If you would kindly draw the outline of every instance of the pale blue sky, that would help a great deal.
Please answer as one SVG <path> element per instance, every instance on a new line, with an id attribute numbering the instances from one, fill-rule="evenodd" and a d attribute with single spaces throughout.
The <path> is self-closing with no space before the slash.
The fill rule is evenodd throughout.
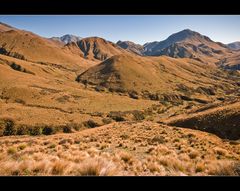
<path id="1" fill-rule="evenodd" d="M 73 34 L 81 37 L 98 36 L 114 42 L 121 40 L 130 40 L 136 43 L 143 44 L 147 42 L 160 41 L 165 39 L 173 33 L 175 33 L 187 28 L 198 32 L 211 38 L 212 40 L 227 43 L 236 41 L 240 41 L 240 15 L 224 16 L 213 15 L 209 16 L 178 15 L 170 16 L 164 15 L 152 16 L 148 15 L 134 16 L 114 16 L 108 15 L 104 16 L 96 15 L 92 16 L 76 15 L 67 16 L 62 15 L 42 16 L 33 15 L 20 16 L 0 15 L 0 21 L 21 29 L 28 30 L 45 37 L 60 36 L 67 34 Z"/>

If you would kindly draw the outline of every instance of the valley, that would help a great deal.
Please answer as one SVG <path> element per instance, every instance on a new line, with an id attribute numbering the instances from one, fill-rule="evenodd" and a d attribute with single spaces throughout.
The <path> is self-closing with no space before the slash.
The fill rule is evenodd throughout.
<path id="1" fill-rule="evenodd" d="M 166 40 L 146 43 L 142 46 L 129 41 L 119 41 L 115 43 L 99 37 L 80 37 L 72 35 L 66 35 L 62 37 L 45 38 L 31 32 L 15 28 L 0 22 L 0 148 L 0 162 L 1 166 L 0 175 L 119 175 L 123 176 L 150 175 L 170 176 L 207 175 L 240 175 L 240 141 L 240 92 L 239 51 L 236 45 L 227 45 L 213 41 L 209 38 L 191 30 L 187 29 L 169 36 Z"/>

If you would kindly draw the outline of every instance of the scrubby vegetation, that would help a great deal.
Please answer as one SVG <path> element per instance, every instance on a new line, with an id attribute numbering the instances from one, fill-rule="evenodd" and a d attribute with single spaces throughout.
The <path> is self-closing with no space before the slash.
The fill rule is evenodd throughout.
<path id="1" fill-rule="evenodd" d="M 15 120 L 11 118 L 7 117 L 2 117 L 4 118 L 0 118 L 0 136 L 22 135 L 30 135 L 34 136 L 39 135 L 50 135 L 55 134 L 60 132 L 67 133 L 72 133 L 72 132 L 87 128 L 93 128 L 98 126 L 100 125 L 92 120 L 89 120 L 82 123 L 70 123 L 63 125 L 52 125 L 40 124 L 32 125 L 20 124 L 16 124 Z"/>
<path id="2" fill-rule="evenodd" d="M 47 137 L 43 136 L 37 138 L 29 136 L 10 138 L 6 136 L 0 139 L 1 148 L 0 166 L 0 175 L 76 175 L 95 176 L 130 175 L 223 175 L 239 175 L 239 159 L 240 155 L 235 152 L 240 150 L 239 144 L 229 144 L 212 135 L 208 135 L 208 139 L 206 139 L 207 133 L 186 129 L 174 128 L 169 126 L 146 122 L 136 123 L 122 122 L 107 125 L 101 128 L 94 128 L 72 134 L 61 134 L 51 135 Z"/>

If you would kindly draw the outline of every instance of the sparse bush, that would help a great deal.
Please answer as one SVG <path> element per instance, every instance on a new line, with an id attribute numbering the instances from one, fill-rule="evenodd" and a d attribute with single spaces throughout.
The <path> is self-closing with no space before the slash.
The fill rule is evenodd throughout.
<path id="1" fill-rule="evenodd" d="M 220 97 L 216 98 L 220 101 L 224 101 L 226 99 L 222 97 Z"/>
<path id="2" fill-rule="evenodd" d="M 72 126 L 69 124 L 65 125 L 63 128 L 63 132 L 66 133 L 72 133 L 73 131 L 72 130 Z"/>
<path id="3" fill-rule="evenodd" d="M 77 131 L 79 131 L 83 126 L 83 124 L 81 123 L 71 123 L 71 124 L 74 130 L 75 129 Z"/>
<path id="4" fill-rule="evenodd" d="M 116 116 L 112 118 L 117 122 L 124 121 L 125 121 L 125 118 L 121 116 Z"/>
<path id="5" fill-rule="evenodd" d="M 16 134 L 19 135 L 25 135 L 29 134 L 29 129 L 27 125 L 23 124 L 19 124 L 17 127 L 17 131 Z"/>
<path id="6" fill-rule="evenodd" d="M 130 97 L 131 98 L 135 99 L 139 99 L 138 94 L 136 91 L 132 90 L 128 92 L 128 93 Z"/>
<path id="7" fill-rule="evenodd" d="M 32 135 L 36 136 L 37 135 L 41 135 L 42 134 L 42 130 L 43 130 L 42 126 L 38 125 L 37 126 L 33 126 L 29 127 L 29 134 Z"/>
<path id="8" fill-rule="evenodd" d="M 132 157 L 132 155 L 127 152 L 122 152 L 119 154 L 121 159 L 122 160 L 126 163 L 129 163 L 131 161 Z"/>
<path id="9" fill-rule="evenodd" d="M 11 68 L 18 71 L 22 71 L 22 67 L 14 62 L 10 65 L 11 67 Z"/>
<path id="10" fill-rule="evenodd" d="M 13 61 L 10 65 L 11 68 L 17 71 L 18 71 L 31 74 L 35 75 L 33 72 L 29 71 L 21 66 L 22 65 L 17 64 L 14 62 Z M 22 56 L 20 56 L 20 59 L 22 59 Z"/>
<path id="11" fill-rule="evenodd" d="M 192 159 L 194 159 L 200 154 L 196 151 L 194 150 L 189 153 L 189 157 Z"/>
<path id="12" fill-rule="evenodd" d="M 20 150 L 24 150 L 27 146 L 26 144 L 22 144 L 18 146 L 19 151 Z"/>
<path id="13" fill-rule="evenodd" d="M 107 161 L 93 158 L 93 159 L 83 161 L 78 170 L 78 174 L 85 176 L 107 176 L 118 175 L 119 173 L 118 169 L 115 166 L 112 162 Z"/>
<path id="14" fill-rule="evenodd" d="M 195 98 L 194 101 L 204 104 L 207 104 L 209 102 L 206 100 Z"/>
<path id="15" fill-rule="evenodd" d="M 56 146 L 56 144 L 52 144 L 48 147 L 51 148 L 55 148 Z"/>
<path id="16" fill-rule="evenodd" d="M 67 169 L 68 163 L 67 163 L 63 161 L 57 161 L 53 163 L 52 170 L 52 174 L 55 175 L 63 175 L 66 169 Z"/>
<path id="17" fill-rule="evenodd" d="M 69 141 L 66 139 L 62 139 L 59 143 L 60 145 L 65 144 Z"/>
<path id="18" fill-rule="evenodd" d="M 120 137 L 123 139 L 128 139 L 129 137 L 130 136 L 126 134 L 122 134 Z"/>
<path id="19" fill-rule="evenodd" d="M 205 167 L 204 163 L 198 163 L 196 166 L 195 172 L 198 173 L 199 172 L 203 172 L 205 168 Z"/>
<path id="20" fill-rule="evenodd" d="M 178 138 L 176 138 L 172 141 L 175 143 L 176 142 L 180 142 L 180 139 Z"/>
<path id="21" fill-rule="evenodd" d="M 15 154 L 17 152 L 16 148 L 12 147 L 7 150 L 8 154 Z"/>
<path id="22" fill-rule="evenodd" d="M 15 102 L 18 103 L 22 104 L 26 104 L 26 102 L 24 100 L 20 99 L 15 99 Z"/>
<path id="23" fill-rule="evenodd" d="M 84 121 L 84 126 L 90 128 L 92 128 L 100 126 L 98 123 L 90 119 L 91 120 L 89 120 L 85 122 Z"/>
<path id="24" fill-rule="evenodd" d="M 95 90 L 99 92 L 101 92 L 105 91 L 105 88 L 102 86 L 99 85 L 95 87 Z"/>
<path id="25" fill-rule="evenodd" d="M 226 176 L 226 175 L 235 176 L 239 176 L 240 174 L 240 164 L 235 162 L 228 161 L 224 161 L 220 162 L 220 161 L 215 164 L 213 164 L 208 168 L 210 168 L 208 172 L 209 175 Z"/>
<path id="26" fill-rule="evenodd" d="M 157 135 L 153 137 L 151 141 L 154 143 L 154 142 L 161 143 L 159 144 L 165 143 L 165 141 L 164 137 L 160 135 Z"/>
<path id="27" fill-rule="evenodd" d="M 159 100 L 159 98 L 157 94 L 153 94 L 149 93 L 148 97 L 150 98 L 148 99 L 155 100 Z"/>
<path id="28" fill-rule="evenodd" d="M 104 124 L 109 124 L 113 121 L 109 118 L 103 118 L 102 121 Z"/>
<path id="29" fill-rule="evenodd" d="M 132 110 L 133 117 L 134 115 L 135 120 L 139 121 L 145 119 L 144 112 L 136 110 L 134 110 L 133 112 Z"/>
<path id="30" fill-rule="evenodd" d="M 224 156 L 228 153 L 227 152 L 225 149 L 220 148 L 216 148 L 215 147 L 214 152 L 219 155 Z"/>
<path id="31" fill-rule="evenodd" d="M 55 134 L 56 132 L 56 128 L 55 128 L 52 126 L 44 126 L 42 130 L 42 134 L 47 135 Z"/>
<path id="32" fill-rule="evenodd" d="M 127 120 L 123 117 L 125 117 L 123 112 L 117 111 L 113 111 L 115 112 L 110 112 L 107 117 L 110 117 L 111 118 L 117 122 L 124 121 L 125 121 Z"/>
<path id="33" fill-rule="evenodd" d="M 116 87 L 118 88 L 109 88 L 109 91 L 112 92 L 125 93 L 126 93 L 126 90 L 125 89 L 121 87 Z"/>
<path id="34" fill-rule="evenodd" d="M 3 131 L 3 135 L 7 136 L 11 135 L 15 135 L 17 131 L 16 129 L 14 120 L 10 118 L 2 118 L 4 119 L 0 119 L 0 121 L 3 121 L 1 122 L 0 122 L 4 129 Z M 2 130 L 2 127 L 1 128 Z"/>
<path id="35" fill-rule="evenodd" d="M 95 112 L 91 113 L 91 117 L 92 116 L 102 117 L 103 115 L 103 113 L 101 112 Z"/>
<path id="36" fill-rule="evenodd" d="M 160 172 L 161 170 L 160 166 L 155 162 L 151 162 L 147 164 L 147 168 L 151 171 L 150 172 L 154 173 L 155 172 Z"/>

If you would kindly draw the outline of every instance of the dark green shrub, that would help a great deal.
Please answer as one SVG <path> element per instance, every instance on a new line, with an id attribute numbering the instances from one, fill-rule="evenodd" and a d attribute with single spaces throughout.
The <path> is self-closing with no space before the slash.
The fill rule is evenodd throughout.
<path id="1" fill-rule="evenodd" d="M 85 122 L 84 121 L 84 126 L 89 128 L 93 128 L 99 126 L 99 124 L 94 121 L 90 119 L 91 120 L 89 120 Z"/>
<path id="2" fill-rule="evenodd" d="M 66 133 L 72 133 L 73 131 L 72 130 L 72 126 L 70 124 L 66 124 L 68 125 L 63 126 L 63 132 Z"/>
<path id="3" fill-rule="evenodd" d="M 15 135 L 17 131 L 15 125 L 15 121 L 14 123 L 13 119 L 7 118 L 2 119 L 3 122 L 5 127 L 3 133 L 3 135 L 7 136 L 11 135 Z"/>
<path id="4" fill-rule="evenodd" d="M 38 125 L 37 126 L 33 126 L 29 127 L 29 134 L 32 135 L 36 136 L 37 135 L 41 135 L 42 134 L 42 130 L 43 130 L 42 126 Z"/>
<path id="5" fill-rule="evenodd" d="M 132 90 L 128 92 L 130 98 L 136 99 L 140 98 L 138 96 L 138 93 L 136 91 Z"/>
<path id="6" fill-rule="evenodd" d="M 126 115 L 122 112 L 118 111 L 113 111 L 111 112 L 106 116 L 109 117 L 118 122 L 122 121 L 126 121 L 125 116 Z"/>
<path id="7" fill-rule="evenodd" d="M 25 135 L 29 134 L 29 127 L 27 125 L 21 124 L 17 126 L 17 133 L 15 134 L 20 135 Z"/>
<path id="8" fill-rule="evenodd" d="M 56 133 L 56 128 L 53 126 L 44 126 L 42 130 L 42 134 L 47 135 L 51 135 Z"/>
<path id="9" fill-rule="evenodd" d="M 22 67 L 14 62 L 10 65 L 11 68 L 18 71 L 22 71 Z"/>

